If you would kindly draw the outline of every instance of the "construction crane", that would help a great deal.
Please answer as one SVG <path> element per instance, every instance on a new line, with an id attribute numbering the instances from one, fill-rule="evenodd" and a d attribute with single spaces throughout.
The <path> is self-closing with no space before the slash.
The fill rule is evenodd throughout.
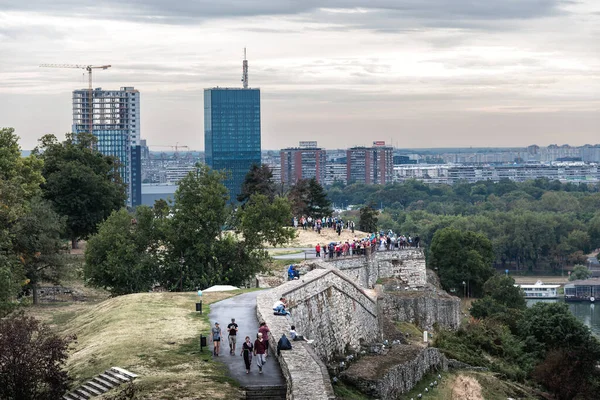
<path id="1" fill-rule="evenodd" d="M 89 134 L 93 133 L 93 96 L 92 73 L 92 69 L 100 69 L 105 70 L 111 67 L 111 65 L 94 66 L 90 65 L 64 64 L 41 64 L 40 67 L 51 68 L 68 68 L 83 69 L 87 71 L 88 73 L 89 88 L 88 86 L 89 94 Z"/>
<path id="2" fill-rule="evenodd" d="M 186 158 L 190 158 L 191 154 L 189 146 L 183 145 L 179 145 L 177 142 L 176 145 L 150 145 L 146 147 L 153 148 L 169 148 L 175 151 L 174 156 L 176 159 L 179 153 L 179 149 L 187 149 L 187 153 Z"/>

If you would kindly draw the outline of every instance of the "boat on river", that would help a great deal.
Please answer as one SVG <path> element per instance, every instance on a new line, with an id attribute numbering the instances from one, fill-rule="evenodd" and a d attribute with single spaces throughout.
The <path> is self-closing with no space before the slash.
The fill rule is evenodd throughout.
<path id="1" fill-rule="evenodd" d="M 519 287 L 523 290 L 526 299 L 554 299 L 558 298 L 558 288 L 562 285 L 555 285 L 557 284 L 549 285 L 544 284 L 539 280 L 533 285 L 528 284 L 514 285 Z"/>

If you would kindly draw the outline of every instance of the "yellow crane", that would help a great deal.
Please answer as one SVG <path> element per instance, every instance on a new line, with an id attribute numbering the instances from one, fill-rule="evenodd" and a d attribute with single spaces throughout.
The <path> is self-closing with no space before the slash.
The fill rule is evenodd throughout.
<path id="1" fill-rule="evenodd" d="M 100 69 L 105 70 L 111 67 L 111 65 L 104 65 L 98 66 L 88 65 L 66 64 L 41 64 L 40 67 L 51 68 L 68 68 L 83 69 L 87 71 L 88 73 L 89 88 L 88 86 L 89 93 L 88 98 L 89 96 L 89 134 L 93 133 L 93 96 L 92 73 L 92 69 Z"/>

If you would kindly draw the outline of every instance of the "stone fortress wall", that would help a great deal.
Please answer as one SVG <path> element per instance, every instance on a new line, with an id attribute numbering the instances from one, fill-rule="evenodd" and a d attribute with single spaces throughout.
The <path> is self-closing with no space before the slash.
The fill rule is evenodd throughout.
<path id="1" fill-rule="evenodd" d="M 361 343 L 372 343 L 382 340 L 382 315 L 397 321 L 404 320 L 429 326 L 436 322 L 448 327 L 458 326 L 459 317 L 451 296 L 440 300 L 428 293 L 423 300 L 420 293 L 428 288 L 424 255 L 420 249 L 406 249 L 398 251 L 381 251 L 366 257 L 344 258 L 327 261 L 320 260 L 305 262 L 304 266 L 311 270 L 298 280 L 290 281 L 257 296 L 257 313 L 259 320 L 267 322 L 273 337 L 269 344 L 274 355 L 277 343 L 282 334 L 288 335 L 292 323 L 299 333 L 315 340 L 313 344 L 293 342 L 293 351 L 282 351 L 279 359 L 288 387 L 288 399 L 302 400 L 306 399 L 329 400 L 334 398 L 330 378 L 324 363 L 360 349 Z M 406 300 L 401 292 L 399 299 L 391 297 L 399 294 L 371 290 L 380 279 L 393 278 L 411 298 Z M 272 305 L 281 297 L 287 298 L 292 319 L 273 315 Z M 426 365 L 419 365 L 419 369 L 428 369 Z"/>
<path id="2" fill-rule="evenodd" d="M 399 279 L 411 288 L 416 288 L 423 287 L 427 282 L 425 257 L 422 249 L 411 248 L 394 251 L 378 251 L 373 253 L 366 257 L 364 256 L 345 258 L 336 258 L 326 261 L 326 265 L 334 267 L 343 272 L 361 286 L 365 288 L 373 288 L 377 281 L 381 279 L 393 277 Z"/>

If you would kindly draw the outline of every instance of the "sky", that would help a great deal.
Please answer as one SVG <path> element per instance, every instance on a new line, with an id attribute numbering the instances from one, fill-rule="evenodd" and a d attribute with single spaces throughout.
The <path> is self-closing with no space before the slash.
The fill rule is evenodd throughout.
<path id="1" fill-rule="evenodd" d="M 315 140 L 324 148 L 344 148 L 382 140 L 401 148 L 448 147 L 503 147 L 557 144 L 583 145 L 600 143 L 600 0 L 208 0 L 0 0 L 0 127 L 15 127 L 23 149 L 32 149 L 43 134 L 53 133 L 60 137 L 72 127 L 71 90 L 88 87 L 84 70 L 39 68 L 42 63 L 112 65 L 111 69 L 94 72 L 94 86 L 106 89 L 133 86 L 141 92 L 141 136 L 154 146 L 185 145 L 198 150 L 204 149 L 203 89 L 216 86 L 241 87 L 243 47 L 248 49 L 250 87 L 261 87 L 262 149 L 277 149 L 297 145 L 299 140 Z"/>

